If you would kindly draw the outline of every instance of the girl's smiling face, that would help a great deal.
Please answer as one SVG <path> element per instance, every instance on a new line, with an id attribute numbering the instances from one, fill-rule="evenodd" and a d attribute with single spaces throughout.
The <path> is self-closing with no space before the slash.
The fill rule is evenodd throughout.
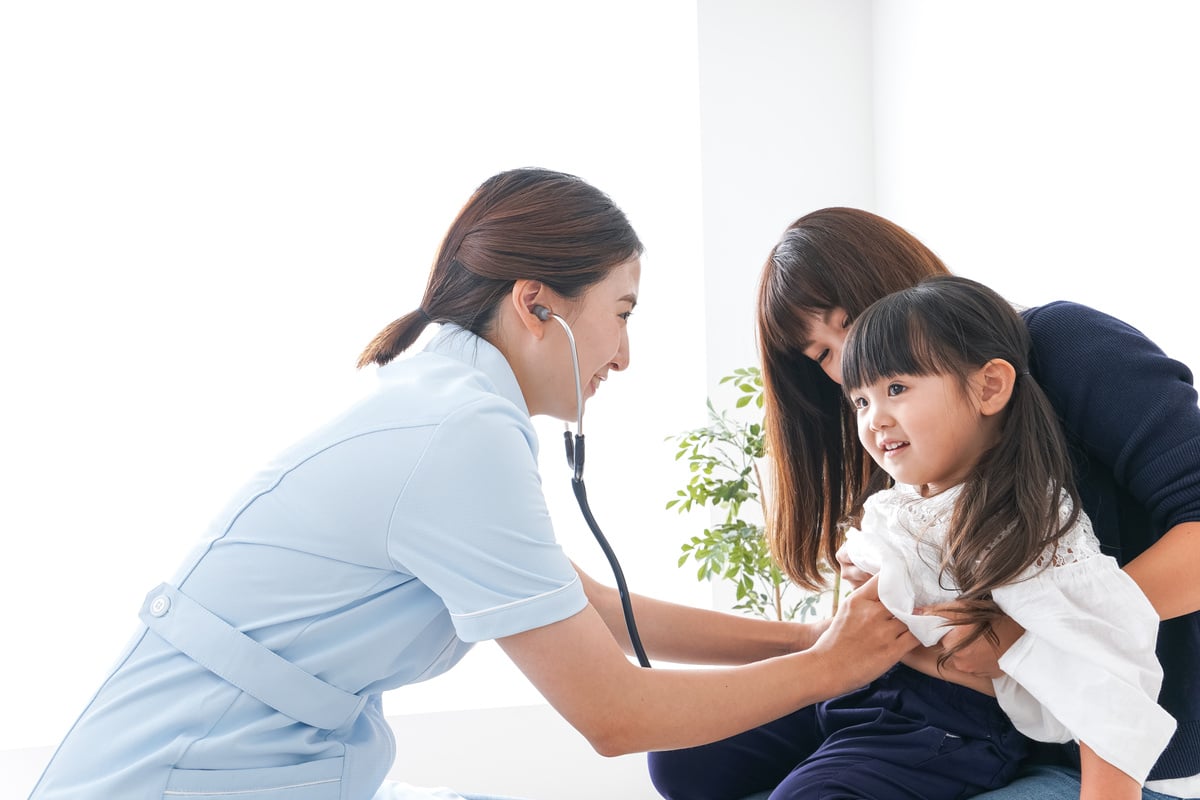
<path id="1" fill-rule="evenodd" d="M 856 411 L 860 441 L 874 460 L 898 482 L 918 487 L 925 496 L 935 495 L 964 481 L 996 436 L 995 416 L 987 414 L 981 404 L 982 381 L 973 375 L 964 387 L 956 377 L 941 375 L 896 375 L 883 378 L 849 392 L 850 401 Z"/>

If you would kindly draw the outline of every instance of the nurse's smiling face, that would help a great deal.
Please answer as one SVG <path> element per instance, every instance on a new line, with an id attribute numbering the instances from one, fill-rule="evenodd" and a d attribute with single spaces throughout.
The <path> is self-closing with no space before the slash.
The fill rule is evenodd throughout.
<path id="1" fill-rule="evenodd" d="M 536 335 L 501 336 L 496 343 L 508 359 L 520 384 L 531 415 L 548 415 L 574 423 L 578 415 L 575 379 L 569 340 L 560 323 L 552 318 L 542 321 L 535 317 L 531 309 L 540 304 L 565 319 L 572 331 L 578 355 L 580 385 L 585 403 L 613 373 L 625 369 L 631 360 L 627 325 L 638 297 L 641 268 L 640 259 L 634 258 L 611 269 L 604 279 L 593 285 L 580 297 L 568 300 L 537 282 L 519 282 L 515 290 L 516 307 L 522 318 L 520 326 Z"/>
<path id="2" fill-rule="evenodd" d="M 624 370 L 630 363 L 630 348 L 627 325 L 637 301 L 641 268 L 640 260 L 635 258 L 611 270 L 606 278 L 594 286 L 563 315 L 571 326 L 578 352 L 580 380 L 585 401 L 593 395 L 612 372 Z M 574 408 L 574 377 L 572 369 L 570 379 L 571 401 Z M 570 367 L 569 343 L 563 361 Z M 561 328 L 556 321 L 552 321 L 553 326 Z M 569 416 L 573 419 L 576 415 L 573 411 Z"/>

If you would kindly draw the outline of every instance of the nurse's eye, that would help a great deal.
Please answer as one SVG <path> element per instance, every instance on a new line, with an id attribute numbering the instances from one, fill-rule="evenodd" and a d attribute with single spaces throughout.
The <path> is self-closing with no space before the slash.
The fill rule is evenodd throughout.
<path id="1" fill-rule="evenodd" d="M 816 363 L 821 364 L 827 359 L 830 352 L 831 351 L 827 348 L 820 351 L 813 359 Z"/>
<path id="2" fill-rule="evenodd" d="M 618 315 L 623 321 L 628 321 L 634 311 L 630 310 L 631 311 L 624 312 Z"/>

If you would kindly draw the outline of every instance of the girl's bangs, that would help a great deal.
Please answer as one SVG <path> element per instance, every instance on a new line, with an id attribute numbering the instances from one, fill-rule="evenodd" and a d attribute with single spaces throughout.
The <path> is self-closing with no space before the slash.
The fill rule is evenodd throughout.
<path id="1" fill-rule="evenodd" d="M 843 387 L 848 390 L 898 375 L 934 375 L 954 372 L 951 362 L 935 343 L 918 315 L 912 313 L 901 303 L 886 303 L 872 308 L 857 321 L 847 338 L 843 353 L 842 374 Z"/>

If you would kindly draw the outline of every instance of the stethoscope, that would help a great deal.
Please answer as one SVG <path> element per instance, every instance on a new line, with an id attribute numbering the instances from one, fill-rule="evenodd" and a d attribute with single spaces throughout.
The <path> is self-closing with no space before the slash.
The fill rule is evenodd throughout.
<path id="1" fill-rule="evenodd" d="M 583 480 L 583 472 L 585 451 L 582 425 L 583 417 L 583 399 L 576 344 L 570 327 L 564 319 L 544 306 L 536 305 L 530 311 L 543 322 L 553 318 L 561 325 L 567 336 L 570 345 L 577 399 L 577 422 L 576 432 L 573 438 L 568 423 L 563 435 L 568 465 L 573 469 L 572 487 L 583 517 L 608 559 L 616 581 L 626 624 L 633 648 L 642 667 L 651 667 L 643 647 L 637 629 L 631 601 L 621 567 L 615 553 L 603 534 L 590 509 Z"/>

